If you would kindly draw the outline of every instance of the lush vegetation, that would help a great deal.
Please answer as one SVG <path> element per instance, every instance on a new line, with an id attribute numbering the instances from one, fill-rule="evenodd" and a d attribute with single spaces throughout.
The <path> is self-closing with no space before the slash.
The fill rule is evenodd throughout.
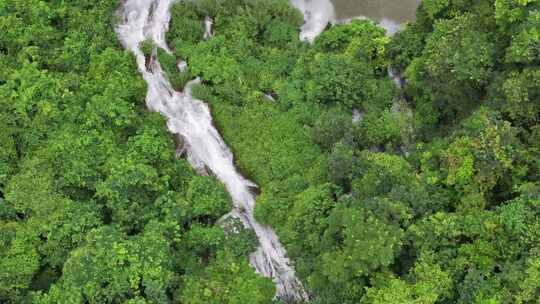
<path id="1" fill-rule="evenodd" d="M 188 61 L 192 73 L 203 78 L 203 85 L 196 89 L 196 95 L 210 103 L 217 124 L 236 154 L 238 167 L 261 186 L 255 215 L 277 230 L 315 303 L 537 303 L 540 296 L 539 146 L 537 66 L 540 62 L 537 1 L 487 0 L 470 1 L 448 0 L 425 0 L 419 9 L 417 21 L 391 39 L 369 20 L 331 27 L 315 40 L 313 45 L 297 41 L 297 28 L 302 18 L 283 1 L 213 1 L 185 1 L 174 6 L 169 42 L 177 58 Z M 200 26 L 205 15 L 215 20 L 215 37 L 203 41 Z M 404 89 L 398 89 L 386 74 L 390 66 L 406 79 Z M 360 122 L 352 122 L 353 108 L 362 113 Z"/>
<path id="2" fill-rule="evenodd" d="M 155 50 L 166 74 L 178 90 L 195 75 L 204 80 L 193 92 L 211 106 L 216 125 L 234 152 L 238 168 L 260 186 L 255 215 L 278 232 L 314 304 L 353 303 L 419 303 L 532 304 L 540 301 L 540 71 L 540 2 L 533 0 L 423 0 L 415 21 L 391 39 L 370 20 L 331 27 L 310 44 L 297 40 L 302 16 L 284 0 L 185 0 L 172 6 L 172 21 L 167 38 L 174 55 Z M 256 241 L 237 221 L 215 224 L 232 207 L 227 193 L 214 178 L 197 176 L 183 160 L 174 159 L 174 142 L 166 133 L 162 118 L 144 110 L 145 84 L 138 76 L 132 56 L 119 48 L 113 29 L 116 1 L 30 1 L 0 0 L 0 295 L 0 303 L 271 303 L 275 291 L 271 281 L 256 275 L 246 260 Z M 202 21 L 209 15 L 214 21 L 214 37 L 204 40 Z M 398 88 L 386 74 L 390 67 L 404 77 L 404 87 Z M 178 60 L 188 61 L 189 70 L 177 72 Z M 149 40 L 143 46 L 145 54 L 155 51 Z M 362 114 L 353 121 L 353 110 Z"/>
<path id="3" fill-rule="evenodd" d="M 234 221 L 224 222 L 225 230 L 214 223 L 231 209 L 230 199 L 223 186 L 213 178 L 197 176 L 185 161 L 176 159 L 174 143 L 166 131 L 162 117 L 147 111 L 144 104 L 146 85 L 138 75 L 133 56 L 120 48 L 113 27 L 117 1 L 37 1 L 1 0 L 0 5 L 0 168 L 0 303 L 268 303 L 276 291 L 272 282 L 257 275 L 248 264 L 247 256 L 254 248 L 253 236 Z"/>

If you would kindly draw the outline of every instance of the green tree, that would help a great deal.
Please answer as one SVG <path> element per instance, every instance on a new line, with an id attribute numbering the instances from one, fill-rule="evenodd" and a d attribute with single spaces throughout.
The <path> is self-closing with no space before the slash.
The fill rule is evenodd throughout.
<path id="1" fill-rule="evenodd" d="M 245 260 L 236 260 L 229 254 L 225 252 L 220 252 L 215 260 L 206 268 L 202 274 L 195 276 L 189 276 L 185 278 L 185 285 L 181 292 L 180 299 L 183 303 L 195 304 L 212 303 L 228 303 L 233 304 L 248 303 L 269 303 L 275 292 L 275 288 L 273 283 L 270 279 L 263 278 L 250 271 L 250 267 Z"/>
<path id="2" fill-rule="evenodd" d="M 133 238 L 129 238 L 111 227 L 105 227 L 89 232 L 85 245 L 73 251 L 63 268 L 61 280 L 52 286 L 50 291 L 46 294 L 38 294 L 36 303 L 81 303 L 85 301 L 92 303 L 100 303 L 118 301 L 123 301 L 141 296 L 152 302 L 161 302 L 166 301 L 168 292 L 174 281 L 174 273 L 172 267 L 172 259 L 170 245 L 162 235 L 166 227 L 156 223 L 151 223 L 146 227 L 146 231 L 141 235 Z"/>

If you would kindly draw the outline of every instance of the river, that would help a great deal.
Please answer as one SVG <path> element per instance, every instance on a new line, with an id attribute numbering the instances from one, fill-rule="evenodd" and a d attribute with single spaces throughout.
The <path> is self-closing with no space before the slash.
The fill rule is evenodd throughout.
<path id="1" fill-rule="evenodd" d="M 379 21 L 384 20 L 389 20 L 397 24 L 402 24 L 408 21 L 414 20 L 416 10 L 421 1 L 422 0 L 331 0 L 335 8 L 336 18 L 340 20 L 353 18 L 359 16 L 364 16 L 373 20 Z"/>
<path id="2" fill-rule="evenodd" d="M 290 0 L 291 4 L 297 8 L 304 14 L 305 22 L 301 29 L 301 39 L 311 41 L 325 29 L 329 23 L 335 24 L 348 22 L 353 19 L 370 19 L 375 21 L 382 27 L 386 29 L 388 34 L 392 35 L 400 29 L 401 29 L 404 23 L 415 19 L 415 12 L 421 1 L 422 0 Z"/>

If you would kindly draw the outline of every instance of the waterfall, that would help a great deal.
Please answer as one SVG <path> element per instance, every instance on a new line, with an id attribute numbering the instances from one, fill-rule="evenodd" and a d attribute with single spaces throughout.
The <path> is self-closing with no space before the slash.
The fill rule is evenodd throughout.
<path id="1" fill-rule="evenodd" d="M 320 34 L 325 30 L 329 23 L 333 22 L 336 18 L 333 4 L 328 0 L 290 0 L 290 3 L 301 12 L 303 13 L 305 21 L 301 28 L 300 39 L 311 42 Z"/>
<path id="2" fill-rule="evenodd" d="M 256 221 L 253 216 L 255 197 L 250 189 L 257 186 L 243 177 L 236 169 L 233 162 L 233 155 L 213 125 L 209 108 L 203 101 L 192 98 L 191 87 L 199 82 L 197 78 L 187 84 L 183 93 L 175 91 L 166 77 L 157 59 L 155 49 L 148 63 L 138 45 L 149 38 L 159 47 L 170 53 L 165 40 L 165 34 L 168 28 L 170 18 L 169 9 L 174 0 L 124 0 L 119 12 L 122 22 L 117 26 L 116 31 L 123 46 L 135 54 L 139 70 L 148 86 L 146 102 L 149 109 L 160 113 L 167 118 L 167 126 L 170 132 L 182 138 L 189 163 L 201 173 L 207 172 L 213 174 L 224 184 L 232 199 L 234 208 L 229 215 L 239 218 L 246 227 L 253 229 L 259 241 L 259 245 L 255 252 L 250 255 L 250 263 L 261 275 L 271 278 L 276 284 L 277 296 L 285 300 L 304 300 L 308 298 L 300 281 L 296 277 L 285 250 L 280 243 L 276 234 L 271 228 Z M 205 20 L 207 36 L 211 36 L 211 19 Z M 185 69 L 185 63 L 180 61 L 179 66 Z"/>

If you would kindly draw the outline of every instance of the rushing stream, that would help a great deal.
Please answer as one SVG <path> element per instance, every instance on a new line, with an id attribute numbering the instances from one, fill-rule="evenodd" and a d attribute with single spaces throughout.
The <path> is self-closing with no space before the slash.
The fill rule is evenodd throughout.
<path id="1" fill-rule="evenodd" d="M 277 287 L 277 296 L 286 300 L 297 300 L 306 299 L 307 295 L 289 263 L 285 250 L 280 243 L 276 234 L 270 227 L 258 223 L 253 216 L 255 197 L 251 190 L 255 185 L 240 174 L 236 169 L 233 162 L 233 155 L 213 125 L 209 107 L 202 101 L 194 99 L 191 95 L 191 88 L 198 80 L 191 81 L 182 93 L 175 91 L 167 79 L 154 53 L 148 63 L 138 44 L 148 39 L 153 40 L 158 47 L 170 52 L 165 40 L 165 34 L 168 29 L 170 4 L 175 0 L 124 0 L 119 13 L 123 22 L 117 26 L 117 33 L 121 42 L 125 48 L 133 52 L 136 57 L 138 68 L 148 86 L 146 102 L 150 110 L 159 112 L 167 118 L 167 125 L 170 132 L 179 136 L 183 141 L 188 160 L 192 166 L 202 173 L 206 172 L 214 174 L 226 187 L 232 198 L 234 207 L 229 215 L 239 218 L 245 226 L 253 229 L 259 241 L 259 247 L 250 256 L 250 263 L 262 275 L 273 279 Z M 205 36 L 211 37 L 211 18 L 204 21 L 207 29 Z M 178 65 L 185 68 L 185 62 Z"/>

